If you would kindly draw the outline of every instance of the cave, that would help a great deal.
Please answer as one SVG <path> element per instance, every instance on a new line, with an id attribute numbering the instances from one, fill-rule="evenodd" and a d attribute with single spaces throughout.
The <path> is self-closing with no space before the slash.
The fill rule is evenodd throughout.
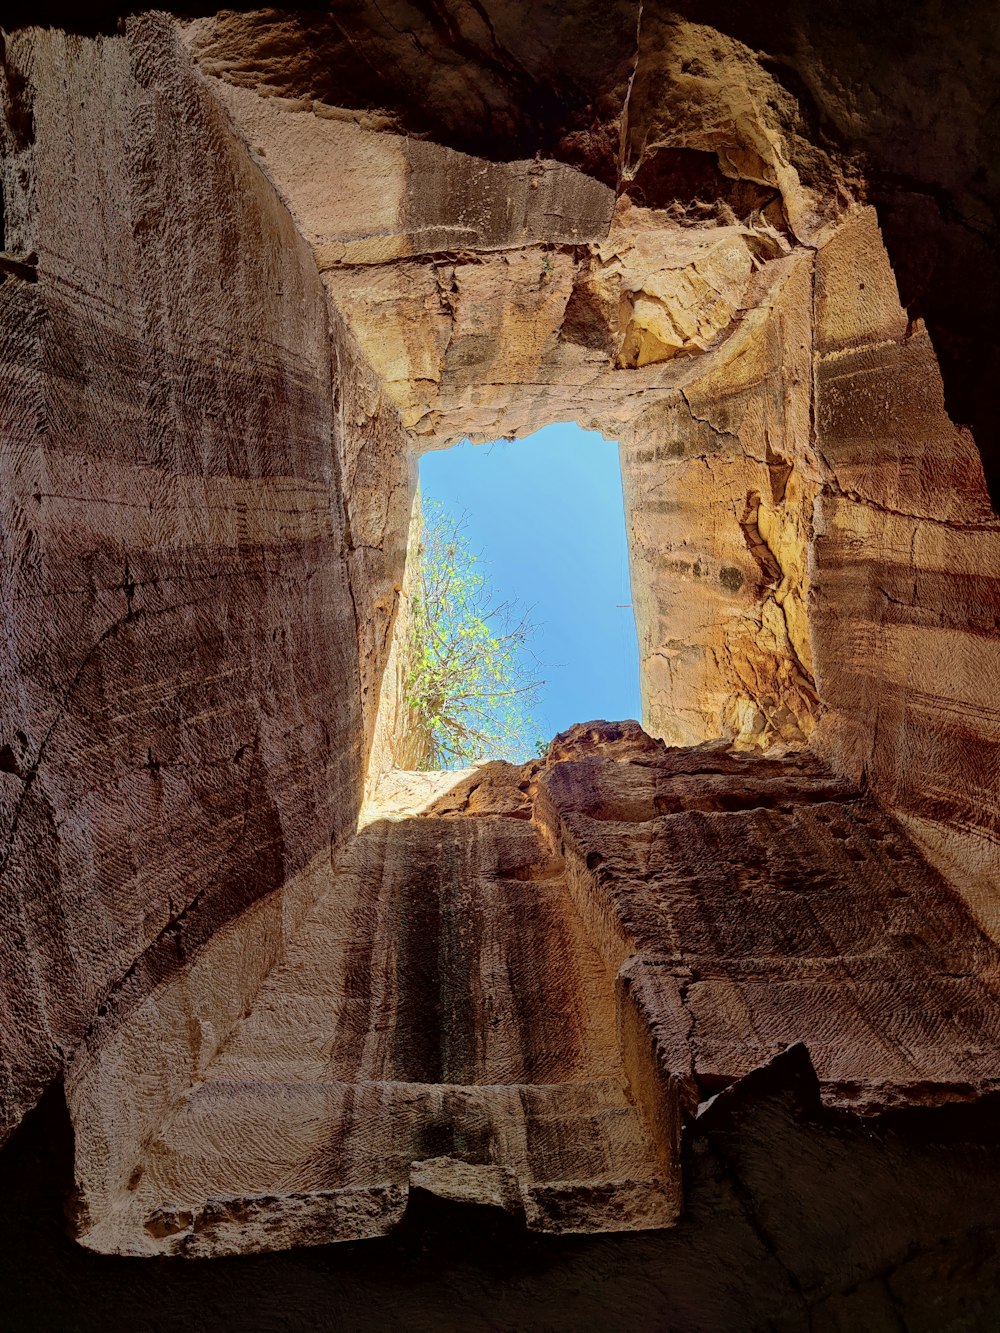
<path id="1" fill-rule="evenodd" d="M 990 4 L 744 3 L 360 0 L 289 8 L 46 6 L 0 31 L 0 519 L 4 651 L 0 659 L 0 1179 L 3 1183 L 0 1324 L 12 1328 L 324 1328 L 992 1329 L 1000 1318 L 1000 437 L 996 407 L 999 173 L 986 119 L 1000 75 L 1000 27 Z M 618 440 L 641 676 L 641 719 L 580 719 L 530 762 L 418 773 L 405 689 L 420 455 L 458 443 L 520 437 L 560 421 Z"/>

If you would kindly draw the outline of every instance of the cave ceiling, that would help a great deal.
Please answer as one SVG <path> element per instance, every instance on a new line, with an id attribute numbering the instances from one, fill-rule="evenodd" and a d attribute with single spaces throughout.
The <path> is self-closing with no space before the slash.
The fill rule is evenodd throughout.
<path id="1" fill-rule="evenodd" d="M 707 5 L 618 3 L 609 5 L 354 3 L 214 14 L 202 7 L 192 45 L 203 68 L 242 88 L 371 112 L 385 127 L 494 161 L 549 158 L 577 168 L 644 206 L 738 217 L 783 209 L 793 234 L 808 244 L 810 229 L 855 197 L 875 204 L 906 309 L 926 322 L 944 374 L 947 406 L 956 421 L 973 426 L 994 491 L 1000 462 L 990 407 L 998 367 L 996 247 L 1000 178 L 988 128 L 1000 63 L 1000 18 L 988 2 L 962 5 L 960 22 L 941 4 L 867 6 L 856 0 L 817 6 L 796 0 L 765 7 L 723 0 Z"/>

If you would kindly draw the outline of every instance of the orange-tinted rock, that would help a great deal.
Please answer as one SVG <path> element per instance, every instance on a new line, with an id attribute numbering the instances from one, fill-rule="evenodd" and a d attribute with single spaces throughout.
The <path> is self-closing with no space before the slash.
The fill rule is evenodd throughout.
<path id="1" fill-rule="evenodd" d="M 677 1152 L 663 1151 L 631 1098 L 615 1030 L 614 981 L 572 904 L 562 864 L 507 794 L 531 772 L 493 764 L 460 786 L 456 812 L 373 822 L 360 833 L 244 1018 L 145 1145 L 121 1135 L 122 1116 L 109 1116 L 99 1098 L 125 1033 L 81 1063 L 70 1093 L 77 1122 L 79 1180 L 89 1220 L 81 1238 L 90 1247 L 127 1253 L 215 1254 L 269 1249 L 386 1234 L 400 1223 L 411 1187 L 492 1206 L 502 1183 L 501 1204 L 531 1230 L 551 1233 L 646 1229 L 671 1223 L 678 1210 Z M 143 1093 L 118 1086 L 120 1108 Z"/>
<path id="2" fill-rule="evenodd" d="M 816 318 L 816 431 L 829 478 L 818 499 L 811 562 L 813 601 L 811 621 L 818 687 L 828 710 L 817 743 L 844 772 L 868 777 L 876 791 L 905 817 L 910 830 L 964 894 L 984 926 L 995 935 L 1000 924 L 995 886 L 1000 859 L 997 704 L 1000 525 L 991 511 L 979 457 L 969 433 L 954 426 L 944 411 L 940 376 L 926 332 L 904 321 L 871 214 L 862 214 L 818 255 Z"/>
<path id="3" fill-rule="evenodd" d="M 150 1074 L 121 1064 L 130 1049 L 129 1021 L 77 1062 L 70 1087 L 86 1245 L 106 1252 L 208 1255 L 386 1235 L 401 1224 L 412 1191 L 502 1210 L 529 1229 L 548 1233 L 640 1230 L 675 1225 L 681 1209 L 682 1136 L 703 1103 L 798 1044 L 808 1053 L 823 1104 L 872 1116 L 896 1107 L 974 1101 L 998 1089 L 1000 951 L 979 931 L 961 900 L 873 802 L 808 755 L 779 759 L 735 752 L 721 743 L 670 751 L 631 724 L 578 726 L 557 739 L 543 765 L 485 765 L 419 813 L 373 821 L 360 832 L 241 1021 L 151 1134 L 123 1134 L 129 1107 L 147 1099 Z M 141 1021 L 145 1040 L 178 1040 L 167 1004 Z M 100 1096 L 111 1086 L 117 1091 L 113 1111 Z"/>
<path id="4" fill-rule="evenodd" d="M 186 999 L 201 1054 L 174 1072 L 187 1079 L 248 1001 L 280 951 L 283 928 L 314 895 L 335 844 L 353 830 L 405 543 L 409 485 L 398 422 L 329 310 L 310 250 L 197 76 L 166 17 L 131 19 L 127 37 L 79 42 L 56 31 L 19 33 L 6 42 L 7 87 L 17 79 L 34 127 L 5 186 L 8 245 L 37 251 L 37 283 L 8 276 L 0 286 L 4 649 L 0 663 L 0 843 L 3 867 L 0 929 L 1 1126 L 11 1128 L 106 1009 L 139 1005 L 152 986 L 189 965 L 208 939 L 256 902 L 267 903 L 224 985 Z"/>
<path id="5" fill-rule="evenodd" d="M 211 1254 L 432 1230 L 620 1234 L 587 1250 L 554 1240 L 543 1281 L 521 1252 L 507 1287 L 460 1276 L 469 1320 L 522 1327 L 528 1289 L 536 1323 L 879 1328 L 989 1318 L 996 1269 L 996 951 L 998 850 L 996 515 L 997 173 L 984 118 L 998 71 L 995 15 L 978 1 L 962 19 L 923 7 L 705 4 L 419 5 L 363 0 L 349 12 L 72 17 L 9 33 L 0 45 L 0 436 L 3 635 L 0 747 L 2 1117 L 8 1128 L 61 1073 L 74 1123 L 77 1228 L 96 1249 Z M 544 764 L 478 768 L 451 783 L 389 771 L 411 747 L 406 706 L 407 537 L 416 453 L 461 438 L 516 434 L 568 417 L 621 439 L 647 726 L 586 724 L 556 739 Z M 345 1322 L 393 1323 L 362 1295 Z M 28 1250 L 14 1299 L 45 1269 Z M 400 1297 L 401 1324 L 441 1324 Z M 399 1292 L 399 1250 L 377 1284 Z M 301 1316 L 299 1286 L 275 1323 Z"/>

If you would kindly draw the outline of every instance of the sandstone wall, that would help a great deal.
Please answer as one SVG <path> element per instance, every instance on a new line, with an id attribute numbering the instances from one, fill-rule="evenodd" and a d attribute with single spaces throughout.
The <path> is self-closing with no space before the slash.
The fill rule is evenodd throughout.
<path id="1" fill-rule="evenodd" d="M 219 54 L 245 23 L 242 16 L 194 23 L 186 38 L 252 156 L 276 187 L 312 247 L 334 310 L 345 320 L 419 449 L 526 434 L 548 423 L 572 419 L 616 437 L 638 413 L 702 373 L 697 361 L 709 356 L 776 275 L 754 276 L 795 247 L 782 205 L 761 212 L 758 192 L 711 203 L 677 199 L 670 208 L 644 207 L 649 185 L 636 186 L 637 202 L 561 162 L 540 159 L 498 162 L 399 134 L 390 116 L 328 104 L 301 87 L 299 96 L 279 95 L 279 87 Z M 788 210 L 812 218 L 792 170 L 782 172 Z"/>
<path id="2" fill-rule="evenodd" d="M 551 15 L 525 53 L 521 9 L 496 7 L 497 29 L 458 3 L 454 31 L 421 14 L 412 32 L 363 7 L 349 22 L 393 69 L 385 116 L 342 75 L 352 39 L 326 17 L 223 15 L 185 30 L 210 79 L 197 76 L 170 20 L 144 15 L 103 39 L 21 29 L 3 47 L 4 244 L 0 305 L 5 644 L 0 751 L 10 1122 L 81 1041 L 129 1074 L 147 1045 L 179 1032 L 165 1065 L 196 1071 L 249 999 L 326 875 L 330 850 L 355 823 L 366 757 L 388 753 L 375 706 L 386 673 L 398 698 L 402 569 L 414 474 L 396 408 L 421 448 L 573 418 L 621 436 L 648 729 L 677 742 L 726 734 L 745 746 L 812 740 L 833 765 L 891 802 L 993 928 L 998 868 L 995 571 L 1000 539 L 972 438 L 948 420 L 929 338 L 902 310 L 873 216 L 850 199 L 860 164 L 822 146 L 804 90 L 750 47 L 650 7 L 635 31 L 606 47 L 590 31 L 578 85 L 553 85 L 544 67 Z M 518 47 L 466 124 L 455 119 L 499 33 Z M 71 1071 L 71 1096 L 119 1107 L 123 1091 L 89 1083 L 86 1058 Z M 145 1008 L 150 1027 L 109 1057 L 120 1015 Z M 441 142 L 409 140 L 398 130 L 430 126 Z"/>
<path id="3" fill-rule="evenodd" d="M 767 266 L 787 270 L 706 364 L 706 372 L 669 399 L 646 410 L 621 437 L 646 727 L 652 733 L 686 745 L 721 734 L 746 744 L 812 740 L 841 773 L 866 782 L 906 818 L 914 835 L 964 893 L 991 932 L 1000 931 L 1000 798 L 997 619 L 1000 536 L 973 436 L 948 419 L 935 352 L 923 327 L 904 313 L 873 209 L 856 209 L 815 254 L 799 252 Z"/>
<path id="4" fill-rule="evenodd" d="M 754 207 L 785 218 L 798 238 L 815 245 L 850 196 L 875 203 L 908 311 L 925 318 L 942 367 L 952 419 L 972 425 L 996 496 L 1000 494 L 1000 450 L 996 411 L 1000 173 L 989 117 L 1000 68 L 1000 29 L 993 0 L 965 0 L 959 17 L 944 3 L 874 3 L 870 0 L 781 0 L 762 6 L 739 0 L 581 0 L 544 8 L 517 0 L 362 0 L 332 15 L 289 10 L 223 11 L 202 24 L 194 37 L 203 65 L 240 88 L 366 110 L 383 124 L 500 162 L 540 154 L 575 166 L 652 207 L 699 205 L 705 213 Z"/>
<path id="5" fill-rule="evenodd" d="M 579 725 L 556 737 L 543 763 L 483 765 L 464 774 L 404 775 L 391 800 L 354 839 L 231 1036 L 156 1120 L 137 1096 L 156 1076 L 149 1063 L 116 1061 L 110 1042 L 89 1067 L 91 1095 L 74 1075 L 69 1088 L 76 1140 L 77 1236 L 104 1253 L 205 1257 L 393 1235 L 422 1201 L 482 1208 L 541 1234 L 647 1231 L 677 1224 L 683 1200 L 682 1151 L 713 1096 L 745 1080 L 748 1105 L 759 1099 L 762 1068 L 794 1058 L 826 1106 L 872 1117 L 901 1106 L 947 1106 L 996 1094 L 1000 1025 L 995 1000 L 1000 954 L 956 895 L 876 801 L 803 750 L 783 757 L 734 752 L 724 740 L 671 751 L 630 723 Z M 158 1006 L 122 1025 L 119 1050 L 148 1051 L 152 1023 L 181 1046 L 184 1027 L 165 987 Z M 147 1114 L 145 1135 L 135 1135 L 134 1105 Z"/>
<path id="6" fill-rule="evenodd" d="M 644 726 L 673 744 L 691 744 L 724 734 L 751 746 L 806 739 L 819 708 L 813 680 L 807 605 L 807 545 L 818 472 L 810 440 L 811 252 L 798 252 L 769 263 L 732 336 L 713 357 L 705 372 L 665 403 L 651 407 L 621 433 L 621 454 L 633 595 L 639 644 Z"/>
<path id="7" fill-rule="evenodd" d="M 0 282 L 0 532 L 3 542 L 0 714 L 0 1021 L 3 1037 L 0 1125 L 11 1127 L 82 1041 L 99 1044 L 159 986 L 165 1019 L 131 1055 L 153 1071 L 139 1094 L 153 1104 L 209 1057 L 282 948 L 282 936 L 317 892 L 334 846 L 355 823 L 403 545 L 390 537 L 408 510 L 408 480 L 397 422 L 340 328 L 332 329 L 313 254 L 195 73 L 168 19 L 146 14 L 115 36 L 81 39 L 53 30 L 20 30 L 4 43 L 2 137 L 7 250 L 16 257 L 37 254 L 37 265 Z M 109 1116 L 132 1114 L 105 1088 Z M 221 951 L 198 973 L 208 939 Z"/>
<path id="8" fill-rule="evenodd" d="M 921 843 L 960 888 L 992 934 L 1000 928 L 1000 701 L 1000 620 L 1000 525 L 991 510 L 978 451 L 969 432 L 955 427 L 945 412 L 940 373 L 927 333 L 900 309 L 895 282 L 871 211 L 860 214 L 818 253 L 815 310 L 815 430 L 826 479 L 817 501 L 809 571 L 813 588 L 812 631 L 818 687 L 828 711 L 816 741 L 841 771 L 866 778 L 884 801 L 898 808 Z"/>
<path id="9" fill-rule="evenodd" d="M 999 1303 L 1000 1151 L 995 1132 L 997 1099 L 945 1109 L 920 1107 L 871 1119 L 824 1108 L 804 1062 L 786 1057 L 719 1097 L 695 1123 L 683 1149 L 685 1211 L 674 1229 L 588 1237 L 528 1235 L 497 1208 L 471 1216 L 467 1205 L 423 1197 L 395 1237 L 211 1262 L 146 1262 L 94 1254 L 65 1237 L 60 1211 L 72 1178 L 72 1133 L 55 1090 L 27 1120 L 0 1159 L 0 1277 L 8 1327 L 102 1333 L 110 1326 L 159 1333 L 237 1320 L 242 1333 L 339 1327 L 362 1333 L 454 1327 L 458 1315 L 465 1333 L 493 1333 L 499 1327 L 578 1333 L 581 1328 L 767 1328 L 796 1333 L 809 1322 L 824 1333 L 853 1333 L 860 1329 L 992 1329 Z"/>
<path id="10" fill-rule="evenodd" d="M 938 571 L 994 562 L 992 521 L 975 444 L 945 417 L 936 358 L 926 334 L 902 310 L 873 212 L 850 204 L 858 165 L 817 144 L 809 106 L 745 45 L 652 8 L 643 16 L 621 150 L 620 197 L 555 161 L 497 163 L 398 135 L 408 112 L 343 111 L 320 99 L 332 92 L 286 62 L 265 69 L 256 45 L 265 30 L 291 44 L 284 20 L 216 19 L 192 27 L 188 37 L 251 150 L 279 189 L 315 250 L 333 308 L 344 316 L 420 448 L 529 430 L 568 417 L 621 438 L 646 727 L 684 745 L 722 734 L 750 746 L 804 742 L 829 706 L 817 743 L 842 771 L 869 777 L 924 823 L 923 836 L 951 863 L 972 860 L 980 897 L 997 867 L 989 825 L 995 798 L 988 627 L 993 594 L 982 582 L 947 612 L 956 626 L 975 625 L 968 643 L 952 637 L 943 657 L 920 636 L 890 645 L 883 614 L 868 611 L 855 547 L 907 542 L 889 531 L 898 515 L 942 520 L 930 560 Z M 946 665 L 953 652 L 970 665 L 912 720 L 924 654 Z M 900 698 L 887 731 L 887 673 Z M 961 551 L 940 548 L 959 527 L 969 535 Z M 977 830 L 973 843 L 954 843 L 956 823 Z M 944 713 L 975 712 L 956 731 Z M 861 638 L 847 639 L 854 620 L 868 624 Z M 913 629 L 933 628 L 927 607 Z M 900 578 L 909 556 L 889 559 Z"/>
<path id="11" fill-rule="evenodd" d="M 396 614 L 378 696 L 378 707 L 366 776 L 366 805 L 375 799 L 380 783 L 395 770 L 411 773 L 426 768 L 429 754 L 429 737 L 419 726 L 407 699 L 411 660 L 412 599 L 419 587 L 419 570 L 422 517 L 420 490 L 416 489 L 410 510 L 403 575 L 396 598 Z"/>

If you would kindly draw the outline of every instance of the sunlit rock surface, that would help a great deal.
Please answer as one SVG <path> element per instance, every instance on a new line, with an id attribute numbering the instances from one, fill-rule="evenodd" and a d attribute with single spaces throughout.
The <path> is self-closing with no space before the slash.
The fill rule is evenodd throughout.
<path id="1" fill-rule="evenodd" d="M 150 1085 L 127 1021 L 106 1047 L 93 1041 L 67 1088 L 76 1126 L 81 1240 L 93 1248 L 131 1254 L 220 1254 L 381 1236 L 399 1228 L 413 1191 L 504 1210 L 529 1230 L 551 1234 L 650 1230 L 675 1224 L 682 1207 L 681 1140 L 703 1103 L 800 1042 L 808 1052 L 823 1104 L 871 1116 L 897 1107 L 975 1101 L 999 1085 L 1000 1020 L 994 1003 L 1000 952 L 978 929 L 960 899 L 871 800 L 805 753 L 779 760 L 735 752 L 723 743 L 669 751 L 633 724 L 581 726 L 557 739 L 548 760 L 518 769 L 498 762 L 458 776 L 434 799 L 413 774 L 413 814 L 402 810 L 397 782 L 383 819 L 369 817 L 246 1013 L 169 1114 L 143 1139 L 121 1134 L 124 1108 L 149 1098 Z M 140 1023 L 145 1043 L 168 1036 L 171 1005 L 159 1002 Z M 109 1108 L 102 1094 L 117 1083 L 118 1100 Z"/>
<path id="2" fill-rule="evenodd" d="M 9 276 L 0 284 L 4 652 L 0 658 L 2 862 L 2 1125 L 9 1131 L 92 1027 L 192 961 L 208 939 L 254 902 L 262 907 L 233 972 L 190 1012 L 205 1059 L 279 954 L 282 931 L 316 892 L 332 845 L 353 828 L 384 657 L 408 484 L 399 423 L 341 325 L 333 324 L 314 261 L 285 209 L 233 137 L 224 113 L 197 77 L 170 21 L 163 15 L 132 20 L 128 37 L 79 41 L 55 30 L 14 33 L 5 45 L 4 199 L 8 248 L 37 255 L 36 282 Z"/>
<path id="3" fill-rule="evenodd" d="M 6 1156 L 13 1220 L 1 1248 L 21 1326 L 104 1326 L 108 1281 L 125 1325 L 172 1328 L 254 1294 L 262 1325 L 313 1326 L 316 1300 L 351 1327 L 445 1324 L 409 1258 L 433 1234 L 449 1237 L 438 1289 L 457 1292 L 464 1326 L 824 1327 L 994 1327 L 1000 1302 L 994 943 L 1000 936 L 997 334 L 1000 175 L 989 118 L 1000 68 L 994 8 L 779 4 L 416 4 L 362 2 L 346 10 L 68 15 L 52 4 L 7 22 L 0 50 L 0 606 L 0 1135 L 47 1097 Z M 520 434 L 568 418 L 621 441 L 645 725 L 577 729 L 526 770 L 476 769 L 442 793 L 392 770 L 415 761 L 404 704 L 416 455 L 461 439 Z M 53 1238 L 56 1198 L 72 1185 L 73 1230 L 93 1248 L 131 1253 L 229 1254 L 381 1235 L 330 1260 L 313 1285 L 277 1255 L 244 1275 L 121 1277 Z"/>

